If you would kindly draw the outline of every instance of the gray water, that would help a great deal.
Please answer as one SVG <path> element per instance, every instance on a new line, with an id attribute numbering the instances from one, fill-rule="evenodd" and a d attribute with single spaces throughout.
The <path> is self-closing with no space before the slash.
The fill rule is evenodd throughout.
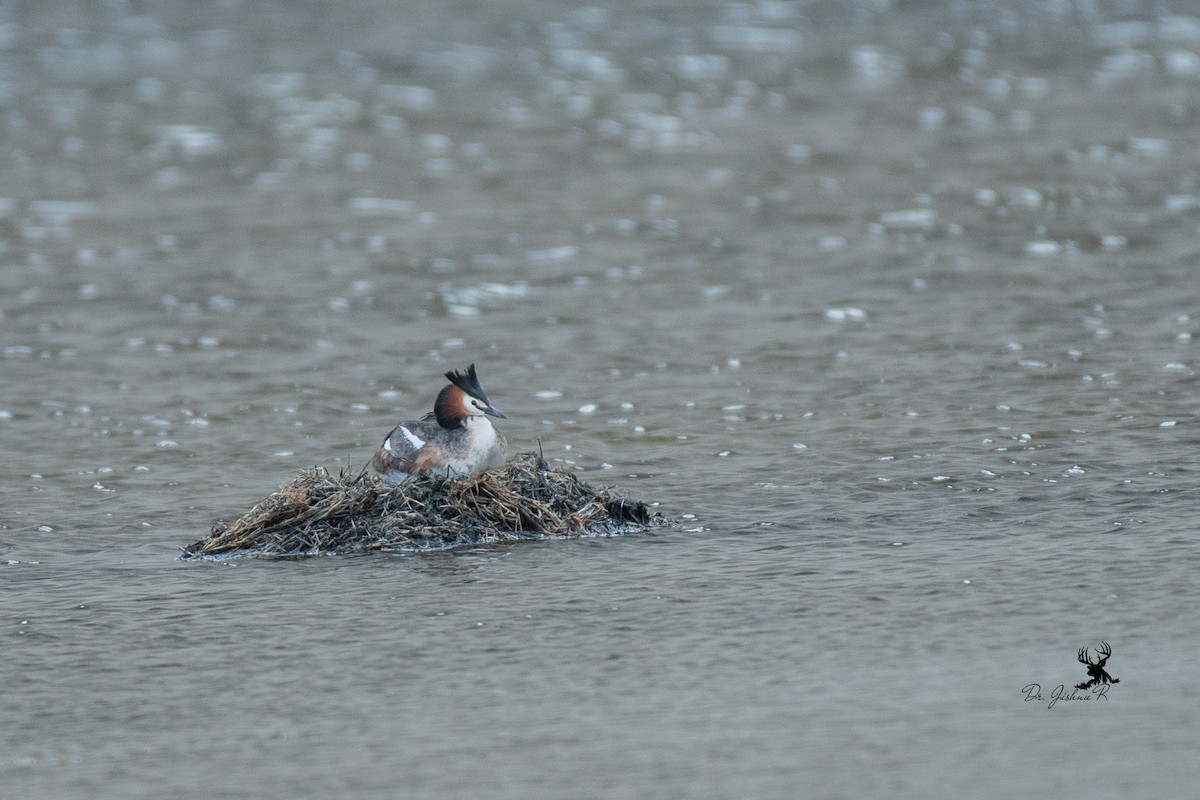
<path id="1" fill-rule="evenodd" d="M 1197 784 L 1197 349 L 1200 326 L 1200 16 L 1189 2 L 560 4 L 256 4 L 0 4 L 0 688 L 0 794 L 12 798 L 1187 797 Z M 393 423 L 428 411 L 444 371 L 473 362 L 507 421 L 499 423 L 515 449 L 536 449 L 589 480 L 655 503 L 677 526 L 618 538 L 542 542 L 438 554 L 182 563 L 178 551 L 311 465 L 360 468 Z M 1107 693 L 1052 700 L 1088 676 L 1076 653 L 1110 643 Z"/>

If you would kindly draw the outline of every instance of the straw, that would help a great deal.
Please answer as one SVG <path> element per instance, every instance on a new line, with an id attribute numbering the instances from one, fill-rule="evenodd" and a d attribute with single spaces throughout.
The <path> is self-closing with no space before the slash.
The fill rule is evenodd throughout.
<path id="1" fill-rule="evenodd" d="M 660 515 L 651 513 L 645 503 L 631 500 L 609 489 L 592 487 L 564 468 L 550 466 L 538 453 L 520 453 L 502 467 L 461 479 L 430 472 L 398 485 L 385 483 L 372 474 L 339 473 L 336 477 L 320 466 L 300 471 L 293 480 L 265 498 L 232 523 L 216 522 L 209 536 L 183 549 L 182 559 L 237 555 L 291 556 L 386 550 L 445 549 L 458 546 L 510 540 L 609 535 L 639 530 L 663 524 Z"/>

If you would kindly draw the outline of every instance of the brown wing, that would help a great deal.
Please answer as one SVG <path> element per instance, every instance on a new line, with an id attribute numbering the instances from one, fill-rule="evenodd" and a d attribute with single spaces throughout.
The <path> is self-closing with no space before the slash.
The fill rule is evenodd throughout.
<path id="1" fill-rule="evenodd" d="M 420 464 L 429 457 L 422 454 L 429 449 L 425 444 L 425 438 L 428 434 L 421 428 L 428 423 L 420 422 L 409 422 L 398 425 L 392 430 L 372 457 L 371 466 L 378 474 L 385 475 L 400 473 L 411 475 L 419 472 L 424 468 Z"/>
<path id="2" fill-rule="evenodd" d="M 417 451 L 413 464 L 414 471 L 418 473 L 439 467 L 443 460 L 442 455 L 438 448 L 429 445 L 425 445 Z"/>

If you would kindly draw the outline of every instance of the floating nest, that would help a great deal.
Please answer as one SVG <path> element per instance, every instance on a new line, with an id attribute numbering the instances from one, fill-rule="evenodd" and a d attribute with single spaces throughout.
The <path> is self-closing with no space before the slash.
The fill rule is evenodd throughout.
<path id="1" fill-rule="evenodd" d="M 581 481 L 573 472 L 550 466 L 536 453 L 521 453 L 501 467 L 463 479 L 428 473 L 399 485 L 384 483 L 373 474 L 349 475 L 343 470 L 337 477 L 320 467 L 301 470 L 296 477 L 232 523 L 216 522 L 209 536 L 183 549 L 183 559 L 252 555 L 280 557 L 379 550 L 426 550 L 504 541 L 607 535 L 629 532 L 663 524 L 662 518 L 642 503 Z"/>

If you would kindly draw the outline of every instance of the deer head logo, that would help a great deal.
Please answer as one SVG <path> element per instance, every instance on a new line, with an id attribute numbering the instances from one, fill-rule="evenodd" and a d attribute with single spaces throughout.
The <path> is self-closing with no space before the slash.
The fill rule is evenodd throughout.
<path id="1" fill-rule="evenodd" d="M 1101 684 L 1114 684 L 1119 683 L 1119 679 L 1112 677 L 1104 668 L 1107 661 L 1111 656 L 1112 652 L 1111 647 L 1107 642 L 1101 642 L 1101 647 L 1096 649 L 1097 661 L 1093 663 L 1090 658 L 1087 646 L 1078 652 L 1078 659 L 1080 663 L 1087 665 L 1089 680 L 1076 685 L 1077 689 L 1086 690 Z"/>

